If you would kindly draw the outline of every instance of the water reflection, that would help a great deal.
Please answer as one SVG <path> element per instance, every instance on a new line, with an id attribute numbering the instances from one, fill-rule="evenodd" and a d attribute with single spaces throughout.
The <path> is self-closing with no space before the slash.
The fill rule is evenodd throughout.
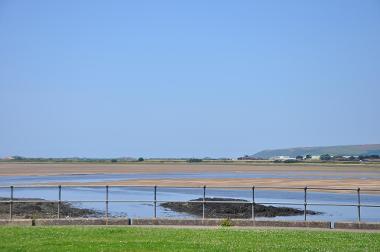
<path id="1" fill-rule="evenodd" d="M 118 217 L 122 216 L 135 217 L 153 217 L 154 211 L 154 194 L 153 187 L 110 187 L 109 188 L 109 201 L 127 201 L 125 202 L 109 202 L 109 213 L 113 216 Z M 98 210 L 104 212 L 105 206 L 106 193 L 104 187 L 62 187 L 62 200 L 70 202 L 73 201 L 74 206 Z M 293 207 L 303 209 L 303 199 L 304 195 L 302 191 L 283 191 L 265 190 L 255 189 L 255 199 L 257 203 L 261 203 L 265 202 L 268 206 L 272 202 L 277 202 L 284 203 L 275 206 Z M 308 216 L 308 220 L 349 221 L 353 221 L 357 220 L 357 206 L 308 206 L 308 209 L 324 213 L 320 215 L 312 215 Z M 198 198 L 203 197 L 203 188 L 157 188 L 157 201 L 186 201 Z M 355 195 L 326 192 L 310 192 L 308 195 L 308 202 L 322 204 L 334 203 L 345 204 L 356 204 L 356 199 Z M 58 189 L 49 187 L 39 188 L 16 188 L 14 190 L 14 197 L 21 198 L 42 198 L 48 200 L 58 200 Z M 252 190 L 215 189 L 209 188 L 206 191 L 206 197 L 216 197 L 237 198 L 250 201 L 252 200 Z M 380 213 L 379 208 L 368 208 L 362 207 L 362 221 L 380 221 Z M 157 203 L 157 217 L 195 217 L 188 214 L 173 212 L 162 207 Z M 380 204 L 380 196 L 363 194 L 362 196 L 366 204 Z M 303 220 L 303 216 L 285 216 L 270 218 L 271 219 L 294 220 Z M 0 192 L 0 197 L 9 197 L 9 192 L 3 188 Z M 102 201 L 100 202 L 87 202 L 79 203 L 75 201 L 85 200 Z M 287 205 L 288 202 L 302 204 L 298 206 Z M 133 201 L 147 201 L 141 203 Z"/>

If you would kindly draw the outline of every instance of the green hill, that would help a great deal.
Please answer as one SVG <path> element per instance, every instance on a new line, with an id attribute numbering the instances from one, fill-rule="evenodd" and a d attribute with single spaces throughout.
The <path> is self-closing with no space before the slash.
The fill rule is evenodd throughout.
<path id="1" fill-rule="evenodd" d="M 329 154 L 335 156 L 339 155 L 344 156 L 348 156 L 371 155 L 380 155 L 380 144 L 367 144 L 365 145 L 348 145 L 336 146 L 314 147 L 301 147 L 281 149 L 265 150 L 259 152 L 253 155 L 253 157 L 262 158 L 268 158 L 276 156 L 286 156 L 295 157 L 299 155 L 303 156 L 308 155 L 316 155 Z"/>

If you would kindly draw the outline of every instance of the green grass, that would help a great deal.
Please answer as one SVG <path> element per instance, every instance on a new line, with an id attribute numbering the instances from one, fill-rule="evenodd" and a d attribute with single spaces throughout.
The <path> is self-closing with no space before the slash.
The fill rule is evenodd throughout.
<path id="1" fill-rule="evenodd" d="M 265 230 L 220 228 L 216 229 L 160 228 L 126 227 L 0 227 L 0 251 L 380 251 L 380 233 L 339 232 L 296 230 Z"/>

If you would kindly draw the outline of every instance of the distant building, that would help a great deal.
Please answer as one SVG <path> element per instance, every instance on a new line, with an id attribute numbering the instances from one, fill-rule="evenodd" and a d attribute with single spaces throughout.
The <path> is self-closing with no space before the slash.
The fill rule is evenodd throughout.
<path id="1" fill-rule="evenodd" d="M 237 160 L 262 160 L 262 158 L 255 157 L 253 156 L 246 155 L 242 157 L 238 157 Z"/>
<path id="2" fill-rule="evenodd" d="M 320 155 L 312 155 L 311 158 L 311 160 L 320 160 Z"/>
<path id="3" fill-rule="evenodd" d="M 288 156 L 275 156 L 273 157 L 272 157 L 268 160 L 279 161 L 294 160 L 296 160 L 296 158 L 292 158 Z"/>
<path id="4" fill-rule="evenodd" d="M 349 159 L 353 157 L 353 158 L 357 158 L 360 156 L 354 155 L 349 155 L 351 156 L 345 155 L 344 154 L 343 158 Z"/>

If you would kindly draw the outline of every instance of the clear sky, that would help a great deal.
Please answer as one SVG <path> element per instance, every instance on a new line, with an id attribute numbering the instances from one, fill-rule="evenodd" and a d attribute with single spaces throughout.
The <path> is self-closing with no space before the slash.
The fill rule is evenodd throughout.
<path id="1" fill-rule="evenodd" d="M 98 157 L 140 156 L 147 157 L 234 157 L 270 148 L 351 144 L 380 143 L 380 0 L 260 1 L 206 1 L 202 0 L 180 1 L 36 1 L 0 0 L 0 156 L 13 155 L 55 157 L 75 156 Z"/>

